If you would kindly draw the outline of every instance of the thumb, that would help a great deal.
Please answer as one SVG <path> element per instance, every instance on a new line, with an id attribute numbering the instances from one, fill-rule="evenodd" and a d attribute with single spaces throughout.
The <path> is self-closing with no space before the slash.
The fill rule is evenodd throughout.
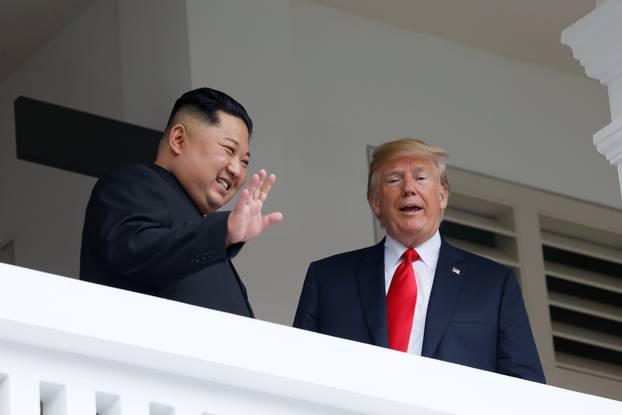
<path id="1" fill-rule="evenodd" d="M 281 222 L 283 219 L 283 214 L 280 212 L 274 212 L 267 215 L 266 215 L 262 218 L 263 226 L 264 229 L 269 226 Z"/>

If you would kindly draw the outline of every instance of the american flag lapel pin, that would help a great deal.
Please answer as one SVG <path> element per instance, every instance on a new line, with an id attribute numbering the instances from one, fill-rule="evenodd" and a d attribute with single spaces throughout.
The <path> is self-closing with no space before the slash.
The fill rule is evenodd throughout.
<path id="1" fill-rule="evenodd" d="M 461 272 L 461 270 L 455 267 L 452 267 L 452 271 L 451 272 L 457 276 L 460 276 Z"/>

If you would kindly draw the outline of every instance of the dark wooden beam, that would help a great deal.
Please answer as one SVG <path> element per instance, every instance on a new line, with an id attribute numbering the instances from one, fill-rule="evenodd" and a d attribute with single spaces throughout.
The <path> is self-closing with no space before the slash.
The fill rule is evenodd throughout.
<path id="1" fill-rule="evenodd" d="M 14 101 L 17 153 L 16 158 L 95 177 L 100 177 L 114 167 L 127 162 L 150 163 L 154 161 L 159 140 L 163 132 L 130 124 L 45 102 L 25 97 L 19 97 Z"/>

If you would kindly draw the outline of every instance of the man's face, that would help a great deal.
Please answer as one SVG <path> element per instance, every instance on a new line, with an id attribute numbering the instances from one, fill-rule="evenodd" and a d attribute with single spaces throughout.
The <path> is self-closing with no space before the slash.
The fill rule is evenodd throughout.
<path id="1" fill-rule="evenodd" d="M 243 121 L 239 118 L 220 111 L 217 113 L 221 122 L 217 125 L 210 124 L 196 116 L 184 115 L 179 122 L 183 127 L 180 132 L 179 150 L 174 173 L 184 189 L 202 213 L 214 212 L 230 200 L 245 182 L 250 157 L 249 150 L 249 136 L 247 128 Z"/>
<path id="2" fill-rule="evenodd" d="M 448 191 L 440 183 L 439 175 L 433 163 L 429 158 L 422 156 L 404 156 L 386 162 L 376 171 L 375 184 L 369 199 L 371 208 L 382 224 L 388 235 L 407 247 L 415 247 L 429 239 L 439 228 L 442 216 L 442 210 L 447 207 Z"/>

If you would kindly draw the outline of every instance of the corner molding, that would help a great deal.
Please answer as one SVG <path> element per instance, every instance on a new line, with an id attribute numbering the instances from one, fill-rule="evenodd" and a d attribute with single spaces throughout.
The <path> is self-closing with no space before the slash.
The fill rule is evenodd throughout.
<path id="1" fill-rule="evenodd" d="M 622 119 L 618 119 L 605 127 L 599 131 L 594 135 L 593 142 L 596 146 L 599 152 L 604 155 L 611 164 L 622 166 Z"/>
<path id="2" fill-rule="evenodd" d="M 573 56 L 581 63 L 589 77 L 599 80 L 603 85 L 609 85 L 622 74 L 622 48 L 619 43 L 622 38 L 622 0 L 607 0 L 596 7 L 593 11 L 562 31 L 561 38 L 561 43 L 570 47 L 573 52 Z"/>
<path id="3" fill-rule="evenodd" d="M 622 102 L 622 50 L 622 0 L 608 0 L 598 4 L 594 10 L 564 30 L 561 35 L 561 43 L 570 47 L 575 58 L 580 61 L 588 76 L 598 80 L 608 88 L 612 119 L 611 123 L 596 133 L 593 137 L 593 142 L 599 152 L 605 156 L 609 162 L 617 167 L 621 192 L 622 190 L 622 114 L 614 103 Z"/>

